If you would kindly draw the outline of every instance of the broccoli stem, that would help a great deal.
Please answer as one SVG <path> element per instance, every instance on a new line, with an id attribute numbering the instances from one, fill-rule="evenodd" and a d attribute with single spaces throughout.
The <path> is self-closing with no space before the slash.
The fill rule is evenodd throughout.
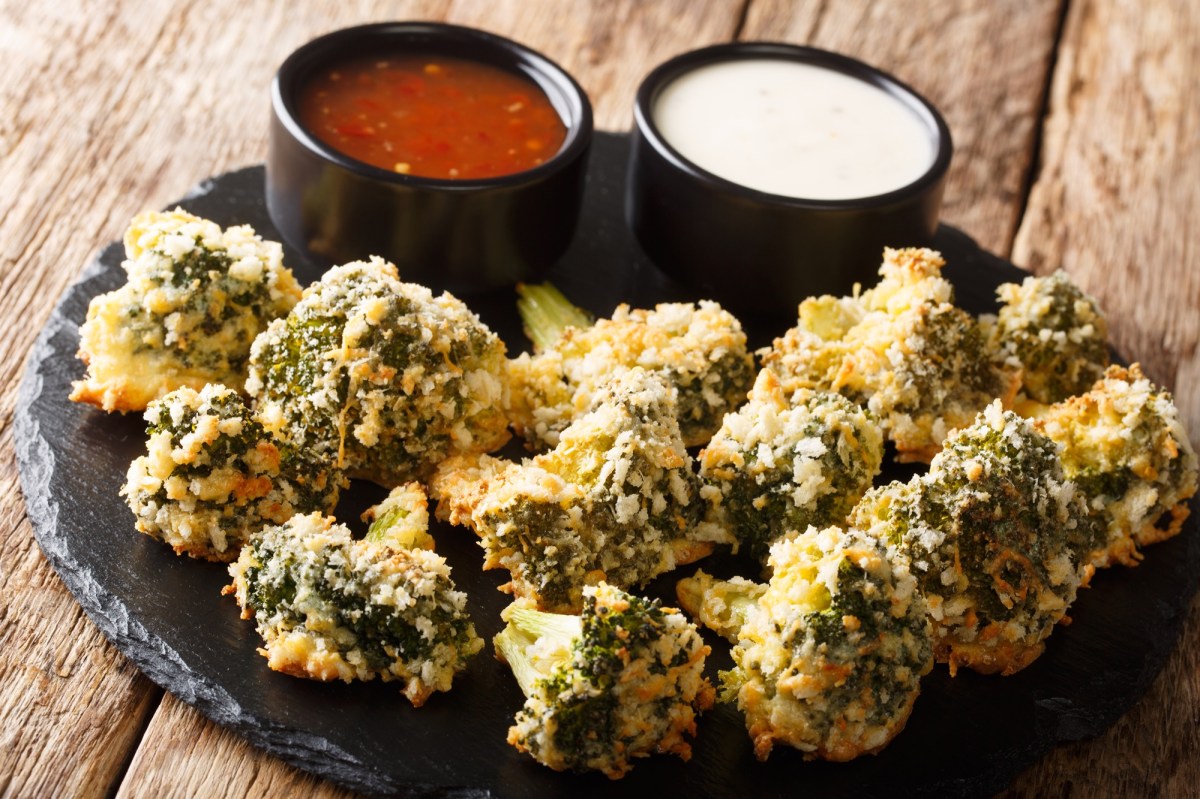
<path id="1" fill-rule="evenodd" d="M 383 510 L 371 524 L 365 537 L 369 540 L 382 543 L 388 540 L 390 529 L 408 516 L 409 512 L 405 507 L 394 507 L 389 509 Z"/>
<path id="2" fill-rule="evenodd" d="M 578 616 L 550 613 L 524 608 L 516 608 L 508 613 L 508 625 L 494 638 L 494 645 L 502 660 L 508 663 L 524 694 L 528 697 L 533 695 L 537 683 L 546 678 L 557 664 L 569 657 L 571 644 L 582 635 L 582 619 Z M 536 663 L 529 651 L 534 644 L 549 638 L 539 649 Z"/>
<path id="3" fill-rule="evenodd" d="M 386 546 L 394 551 L 420 549 L 434 550 L 435 543 L 427 529 L 427 518 L 412 518 L 414 511 L 421 507 L 414 503 L 425 501 L 423 491 L 410 485 L 397 486 L 382 502 L 368 509 L 362 517 L 369 525 L 365 540 Z"/>
<path id="4" fill-rule="evenodd" d="M 586 312 L 574 305 L 555 287 L 548 282 L 536 285 L 518 284 L 516 288 L 519 297 L 517 307 L 528 337 L 539 351 L 550 348 L 566 328 L 571 327 L 582 329 L 592 326 L 592 318 Z"/>

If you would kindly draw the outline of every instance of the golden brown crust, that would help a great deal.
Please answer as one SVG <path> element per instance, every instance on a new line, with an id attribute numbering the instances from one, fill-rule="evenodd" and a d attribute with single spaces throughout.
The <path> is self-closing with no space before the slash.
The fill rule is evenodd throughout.
<path id="1" fill-rule="evenodd" d="M 946 663 L 952 677 L 956 675 L 958 668 L 964 666 L 983 674 L 999 674 L 1006 677 L 1015 674 L 1034 662 L 1044 651 L 1044 640 L 1035 643 L 1019 642 L 994 642 L 995 638 L 1002 633 L 1004 625 L 992 624 L 982 629 L 977 643 L 973 643 L 948 639 L 934 639 L 934 656 L 936 661 Z"/>

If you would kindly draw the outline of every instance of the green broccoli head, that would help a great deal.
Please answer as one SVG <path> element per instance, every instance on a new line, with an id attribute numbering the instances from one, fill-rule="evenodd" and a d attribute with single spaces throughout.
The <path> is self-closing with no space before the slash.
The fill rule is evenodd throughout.
<path id="1" fill-rule="evenodd" d="M 190 388 L 180 388 L 155 401 L 147 408 L 147 453 L 132 461 L 122 490 L 142 532 L 167 542 L 179 553 L 217 561 L 231 561 L 250 534 L 265 524 L 284 522 L 294 514 L 332 510 L 345 480 L 339 471 L 322 463 L 314 454 L 273 439 L 234 389 L 211 383 L 198 392 Z"/>
<path id="2" fill-rule="evenodd" d="M 763 369 L 747 401 L 737 412 L 727 415 L 720 430 L 700 456 L 700 475 L 705 484 L 702 494 L 715 521 L 730 531 L 753 557 L 765 562 L 770 544 L 789 531 L 840 524 L 871 485 L 882 464 L 882 433 L 867 412 L 843 396 L 830 392 L 799 389 L 789 402 L 773 370 Z"/>
<path id="3" fill-rule="evenodd" d="M 418 707 L 435 691 L 449 691 L 454 677 L 483 645 L 466 610 L 466 595 L 456 590 L 446 561 L 430 550 L 404 548 L 413 537 L 409 529 L 389 530 L 378 527 L 364 540 L 354 540 L 349 530 L 331 517 L 315 514 L 295 516 L 284 525 L 270 526 L 253 535 L 230 570 L 233 581 L 225 593 L 234 593 L 246 619 L 253 617 L 266 646 L 262 651 L 272 669 L 296 676 L 324 680 L 403 680 L 405 696 Z M 410 517 L 423 511 L 424 495 L 403 519 L 390 512 L 402 529 L 408 526 Z M 411 494 L 412 485 L 395 490 Z"/>
<path id="4" fill-rule="evenodd" d="M 621 304 L 610 318 L 592 322 L 549 283 L 539 286 L 521 286 L 518 307 L 538 353 L 532 356 L 524 355 L 512 362 L 514 393 L 513 424 L 533 446 L 555 446 L 562 431 L 591 406 L 613 373 L 638 366 L 661 374 L 676 391 L 676 415 L 683 439 L 688 446 L 704 445 L 720 425 L 723 415 L 740 404 L 753 379 L 753 360 L 746 348 L 746 338 L 738 320 L 714 302 L 660 304 L 653 309 L 632 309 Z"/>
<path id="5" fill-rule="evenodd" d="M 300 302 L 285 319 L 277 320 L 254 343 L 247 389 L 256 396 L 263 418 L 290 441 L 315 448 L 353 475 L 392 485 L 429 474 L 435 464 L 449 455 L 490 451 L 508 440 L 505 408 L 508 392 L 503 343 L 458 300 L 446 294 L 436 298 L 424 287 L 400 282 L 395 267 L 378 258 L 334 268 L 306 290 Z"/>
<path id="6" fill-rule="evenodd" d="M 497 653 L 512 669 L 527 699 L 509 732 L 508 742 L 554 770 L 599 771 L 616 780 L 632 768 L 631 759 L 657 753 L 674 753 L 687 761 L 692 753 L 686 736 L 694 736 L 696 716 L 713 705 L 714 691 L 702 674 L 708 650 L 694 626 L 676 611 L 602 583 L 585 589 L 581 616 L 551 614 L 515 605 L 506 612 L 507 627 L 494 639 Z"/>
<path id="7" fill-rule="evenodd" d="M 487 553 L 485 568 L 504 567 L 512 573 L 511 590 L 547 610 L 578 611 L 584 587 L 602 579 L 622 588 L 640 587 L 657 575 L 710 553 L 714 542 L 730 540 L 724 530 L 701 521 L 700 485 L 674 419 L 674 392 L 658 374 L 638 368 L 619 373 L 599 397 L 596 406 L 563 431 L 556 449 L 520 464 L 485 457 L 455 459 L 442 464 L 432 483 L 440 517 L 475 528 Z"/>
<path id="8" fill-rule="evenodd" d="M 1094 299 L 1084 294 L 1061 270 L 1047 277 L 1028 277 L 1020 284 L 1003 284 L 996 290 L 1002 306 L 993 330 L 994 345 L 1018 360 L 1023 367 L 1023 389 L 1029 397 L 1039 402 L 1049 404 L 1083 393 L 1101 378 L 1109 361 L 1106 320 Z"/>
<path id="9" fill-rule="evenodd" d="M 803 533 L 792 532 L 771 546 L 769 562 L 773 575 L 765 587 L 740 578 L 719 582 L 701 573 L 679 585 L 680 599 L 702 622 L 734 640 L 734 668 L 722 674 L 724 700 L 738 702 L 758 757 L 765 760 L 777 741 L 795 747 L 807 757 L 841 761 L 881 750 L 903 727 L 919 694 L 920 678 L 932 668 L 932 648 L 926 608 L 904 556 L 884 542 L 856 529 L 810 527 Z"/>
<path id="10" fill-rule="evenodd" d="M 1045 639 L 1065 614 L 1087 572 L 1087 556 L 1103 534 L 1077 486 L 1064 478 L 1055 444 L 1014 413 L 1002 411 L 998 401 L 986 409 L 972 425 L 949 436 L 928 473 L 869 492 L 851 515 L 851 522 L 900 546 L 908 555 L 929 604 L 935 632 L 935 656 L 955 670 L 960 664 L 987 673 L 1014 673 L 1032 662 L 1043 651 Z"/>

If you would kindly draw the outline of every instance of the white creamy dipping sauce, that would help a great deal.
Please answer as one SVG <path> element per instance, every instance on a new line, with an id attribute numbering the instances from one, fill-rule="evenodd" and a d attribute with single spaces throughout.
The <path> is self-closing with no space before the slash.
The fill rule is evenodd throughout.
<path id="1" fill-rule="evenodd" d="M 935 158 L 935 132 L 898 99 L 870 83 L 830 69 L 783 59 L 733 60 L 699 67 L 676 78 L 661 91 L 653 110 L 654 122 L 666 141 L 688 160 L 713 174 L 749 188 L 783 196 L 819 200 L 852 199 L 882 194 L 912 183 L 929 169 Z"/>

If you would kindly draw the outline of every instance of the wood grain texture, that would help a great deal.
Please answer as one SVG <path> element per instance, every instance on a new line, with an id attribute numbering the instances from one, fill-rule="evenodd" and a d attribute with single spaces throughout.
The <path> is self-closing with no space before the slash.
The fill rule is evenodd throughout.
<path id="1" fill-rule="evenodd" d="M 783 40 L 847 53 L 887 71 L 914 87 L 942 111 L 952 132 L 955 148 L 943 208 L 943 218 L 972 235 L 987 249 L 1007 256 L 1023 201 L 1061 10 L 1060 0 L 967 0 L 957 3 L 931 3 L 920 0 L 830 0 L 796 3 L 786 0 L 752 0 L 740 38 Z"/>
<path id="2" fill-rule="evenodd" d="M 311 799 L 348 799 L 359 795 L 287 765 L 259 751 L 231 732 L 214 724 L 193 708 L 167 694 L 146 731 L 145 742 L 138 750 L 116 794 L 117 799 L 156 799 L 167 796 L 203 797 L 207 799 L 293 796 Z"/>
<path id="3" fill-rule="evenodd" d="M 1200 109 L 1195 100 L 1196 75 L 1200 73 L 1200 6 L 1188 0 L 1144 4 L 1105 0 L 1078 0 L 1071 4 L 1055 74 L 1039 173 L 1014 245 L 1014 261 L 1041 274 L 1061 267 L 1100 301 L 1112 320 L 1112 334 L 1119 351 L 1143 363 L 1152 378 L 1172 388 L 1195 447 L 1200 444 L 1200 225 Z M 1097 740 L 1059 748 L 1014 783 L 1012 796 L 1195 796 L 1200 779 L 1200 602 L 1194 602 L 1178 647 L 1145 699 Z"/>
<path id="4" fill-rule="evenodd" d="M 0 548 L 0 704 L 0 796 L 63 796 L 104 794 L 112 786 L 138 742 L 147 719 L 162 693 L 108 644 L 69 595 L 36 546 L 21 501 L 7 423 L 0 435 Z M 11 393 L 5 393 L 4 420 L 11 419 Z"/>

